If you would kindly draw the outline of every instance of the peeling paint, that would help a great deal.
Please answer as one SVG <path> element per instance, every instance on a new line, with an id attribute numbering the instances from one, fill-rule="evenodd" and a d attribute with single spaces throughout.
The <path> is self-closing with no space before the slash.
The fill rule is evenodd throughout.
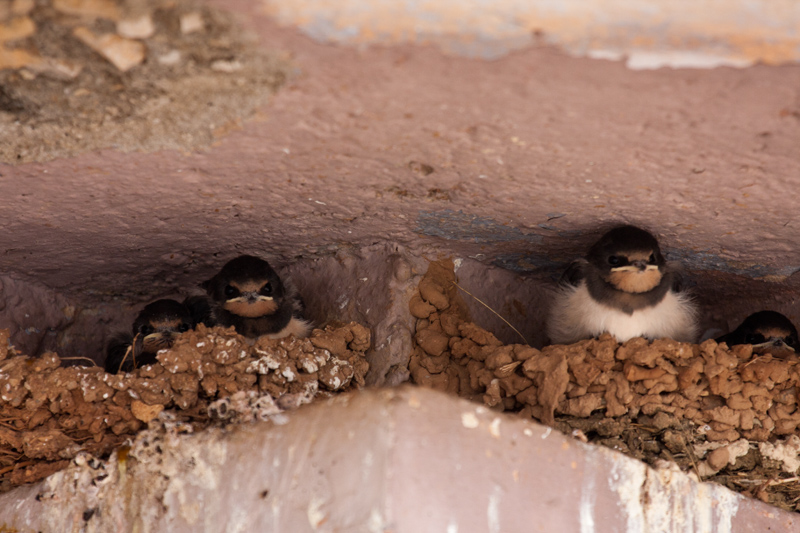
<path id="1" fill-rule="evenodd" d="M 626 523 L 626 532 L 646 532 L 645 525 L 644 511 L 641 500 L 641 493 L 646 477 L 646 468 L 643 463 L 626 461 L 615 461 L 612 467 L 611 474 L 608 481 L 610 487 L 619 497 L 618 505 L 622 508 Z"/>
<path id="2" fill-rule="evenodd" d="M 619 505 L 625 517 L 627 533 L 650 532 L 679 533 L 688 531 L 730 533 L 733 521 L 738 509 L 739 502 L 743 497 L 715 484 L 698 484 L 674 466 L 657 470 L 652 469 L 641 463 L 628 460 L 615 460 L 612 468 L 608 486 L 619 496 Z"/>

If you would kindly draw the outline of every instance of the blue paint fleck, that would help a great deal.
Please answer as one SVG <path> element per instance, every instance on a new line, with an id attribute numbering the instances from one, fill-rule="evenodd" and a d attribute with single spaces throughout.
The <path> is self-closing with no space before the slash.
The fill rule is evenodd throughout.
<path id="1" fill-rule="evenodd" d="M 491 243 L 517 241 L 522 241 L 539 245 L 543 240 L 542 236 L 535 234 L 525 234 L 518 228 L 500 223 L 490 218 L 465 213 L 461 211 L 444 210 L 432 212 L 420 212 L 418 218 L 416 232 L 423 235 L 438 237 L 450 240 L 468 241 L 476 243 Z"/>
<path id="2" fill-rule="evenodd" d="M 783 279 L 799 271 L 800 266 L 792 265 L 783 266 L 769 265 L 753 262 L 730 260 L 709 252 L 698 252 L 680 249 L 670 249 L 664 252 L 666 260 L 681 263 L 687 270 L 706 270 L 717 271 L 749 277 L 755 279 L 774 278 Z"/>
<path id="3" fill-rule="evenodd" d="M 549 271 L 554 279 L 558 279 L 569 262 L 555 261 L 542 254 L 530 253 L 512 253 L 508 254 L 501 254 L 495 257 L 491 264 L 518 273 L 528 273 L 545 271 Z"/>

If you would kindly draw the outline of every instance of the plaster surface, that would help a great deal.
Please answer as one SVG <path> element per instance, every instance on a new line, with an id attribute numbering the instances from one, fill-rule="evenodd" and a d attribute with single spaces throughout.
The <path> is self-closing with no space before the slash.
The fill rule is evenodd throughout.
<path id="1" fill-rule="evenodd" d="M 364 391 L 316 403 L 271 421 L 186 435 L 168 418 L 139 435 L 124 457 L 115 453 L 107 463 L 83 460 L 40 483 L 0 495 L 0 522 L 18 531 L 64 530 L 65 524 L 82 531 L 266 531 L 439 532 L 562 531 L 567 533 L 703 531 L 713 533 L 796 530 L 798 517 L 711 484 L 699 483 L 673 469 L 655 470 L 609 449 L 583 444 L 546 427 L 429 390 L 407 387 L 400 389 Z"/>
<path id="2" fill-rule="evenodd" d="M 29 344 L 43 347 L 48 332 L 63 352 L 96 352 L 106 331 L 129 320 L 134 308 L 156 298 L 189 292 L 237 253 L 256 253 L 288 266 L 346 257 L 384 257 L 369 248 L 377 244 L 402 247 L 411 262 L 448 255 L 476 262 L 467 290 L 481 292 L 483 268 L 510 271 L 503 289 L 484 290 L 499 300 L 520 302 L 509 313 L 535 328 L 560 269 L 583 253 L 604 226 L 622 222 L 641 224 L 658 234 L 669 258 L 683 262 L 694 280 L 707 325 L 725 329 L 756 309 L 769 306 L 797 318 L 799 251 L 796 232 L 800 151 L 800 67 L 794 65 L 740 69 L 630 71 L 622 63 L 569 57 L 551 46 L 534 45 L 492 61 L 446 56 L 433 47 L 412 45 L 348 47 L 319 43 L 267 16 L 260 1 L 239 0 L 215 4 L 233 11 L 247 29 L 257 32 L 262 46 L 285 52 L 295 67 L 289 81 L 257 115 L 204 150 L 145 152 L 100 151 L 44 163 L 0 166 L 0 217 L 4 230 L 0 269 L 19 283 L 36 284 L 64 299 L 55 314 Z M 544 292 L 513 294 L 513 280 L 540 284 Z M 13 312 L 35 316 L 35 305 L 22 297 Z M 330 270 L 327 285 L 335 288 L 351 270 Z"/>
<path id="3" fill-rule="evenodd" d="M 538 42 L 558 45 L 576 55 L 607 58 L 624 59 L 630 68 L 644 69 L 664 66 L 706 68 L 722 65 L 747 66 L 757 62 L 774 64 L 800 60 L 800 41 L 796 30 L 800 17 L 800 8 L 790 0 L 765 2 L 729 1 L 722 4 L 713 0 L 658 2 L 650 0 L 539 0 L 534 2 L 518 0 L 447 0 L 432 2 L 421 0 L 299 0 L 293 1 L 263 0 L 267 11 L 285 24 L 296 26 L 319 40 L 346 43 L 387 43 L 412 42 L 433 43 L 452 53 L 494 58 Z"/>

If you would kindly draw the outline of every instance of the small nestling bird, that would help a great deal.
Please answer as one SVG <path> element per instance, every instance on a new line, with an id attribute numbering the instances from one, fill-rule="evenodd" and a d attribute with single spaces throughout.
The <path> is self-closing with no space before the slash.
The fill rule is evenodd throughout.
<path id="1" fill-rule="evenodd" d="M 684 342 L 694 342 L 697 335 L 696 308 L 689 295 L 679 289 L 679 275 L 676 269 L 666 263 L 655 237 L 648 232 L 635 226 L 626 225 L 612 229 L 603 235 L 589 250 L 585 258 L 573 262 L 561 278 L 561 288 L 554 301 L 547 325 L 548 334 L 553 344 L 566 344 L 593 337 L 608 332 L 622 342 L 635 337 L 645 337 L 650 339 L 669 338 Z"/>
<path id="2" fill-rule="evenodd" d="M 296 290 L 292 284 L 283 282 L 267 261 L 254 256 L 245 255 L 235 258 L 224 265 L 221 271 L 202 285 L 208 295 L 208 300 L 201 297 L 190 297 L 186 303 L 198 321 L 203 322 L 207 325 L 233 326 L 240 335 L 255 338 L 266 335 L 272 338 L 282 338 L 292 334 L 298 337 L 307 337 L 312 327 L 310 323 L 302 318 L 302 305 Z"/>
<path id="3" fill-rule="evenodd" d="M 114 336 L 109 343 L 107 349 L 107 355 L 104 366 L 108 373 L 129 372 L 136 368 L 156 362 L 156 355 L 159 350 L 170 348 L 178 335 L 194 327 L 194 322 L 187 307 L 177 301 L 169 299 L 160 299 L 145 306 L 133 323 L 132 335 L 125 333 Z"/>
<path id="4" fill-rule="evenodd" d="M 798 349 L 798 332 L 792 322 L 783 314 L 767 310 L 754 313 L 749 316 L 733 331 L 716 339 L 718 343 L 724 342 L 729 346 L 744 344 L 752 344 L 754 353 L 761 355 L 769 353 L 776 357 L 786 357 L 795 353 Z"/>

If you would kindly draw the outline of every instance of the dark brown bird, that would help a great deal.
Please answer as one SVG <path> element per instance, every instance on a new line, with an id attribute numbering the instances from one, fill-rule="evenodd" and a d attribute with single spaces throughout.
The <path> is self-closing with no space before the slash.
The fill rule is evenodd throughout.
<path id="1" fill-rule="evenodd" d="M 590 248 L 585 258 L 574 261 L 562 277 L 561 288 L 554 300 L 547 326 L 551 341 L 556 344 L 567 344 L 608 332 L 622 342 L 634 337 L 655 339 L 664 337 L 690 343 L 696 339 L 696 308 L 689 295 L 681 290 L 677 269 L 665 261 L 656 238 L 648 232 L 634 226 L 626 225 L 609 230 Z"/>
<path id="2" fill-rule="evenodd" d="M 292 334 L 298 337 L 306 337 L 312 328 L 311 324 L 302 318 L 302 305 L 295 288 L 289 283 L 284 283 L 267 261 L 247 254 L 236 258 L 224 265 L 221 271 L 202 285 L 206 290 L 208 298 L 198 297 L 189 297 L 186 302 L 196 320 L 210 326 L 217 325 L 225 327 L 233 326 L 239 334 L 252 338 L 267 335 L 272 338 L 281 338 Z"/>
<path id="3" fill-rule="evenodd" d="M 760 355 L 769 353 L 777 357 L 785 357 L 795 353 L 798 349 L 798 334 L 797 330 L 791 321 L 781 313 L 767 310 L 754 313 L 749 316 L 733 331 L 716 339 L 718 343 L 725 342 L 729 347 L 734 345 L 749 344 L 753 345 L 753 352 Z"/>
<path id="4" fill-rule="evenodd" d="M 125 333 L 113 336 L 108 345 L 105 369 L 108 373 L 130 372 L 136 368 L 156 362 L 156 355 L 159 350 L 171 348 L 179 334 L 193 328 L 194 322 L 188 308 L 183 304 L 171 299 L 161 299 L 146 305 L 134 321 L 131 334 Z"/>

